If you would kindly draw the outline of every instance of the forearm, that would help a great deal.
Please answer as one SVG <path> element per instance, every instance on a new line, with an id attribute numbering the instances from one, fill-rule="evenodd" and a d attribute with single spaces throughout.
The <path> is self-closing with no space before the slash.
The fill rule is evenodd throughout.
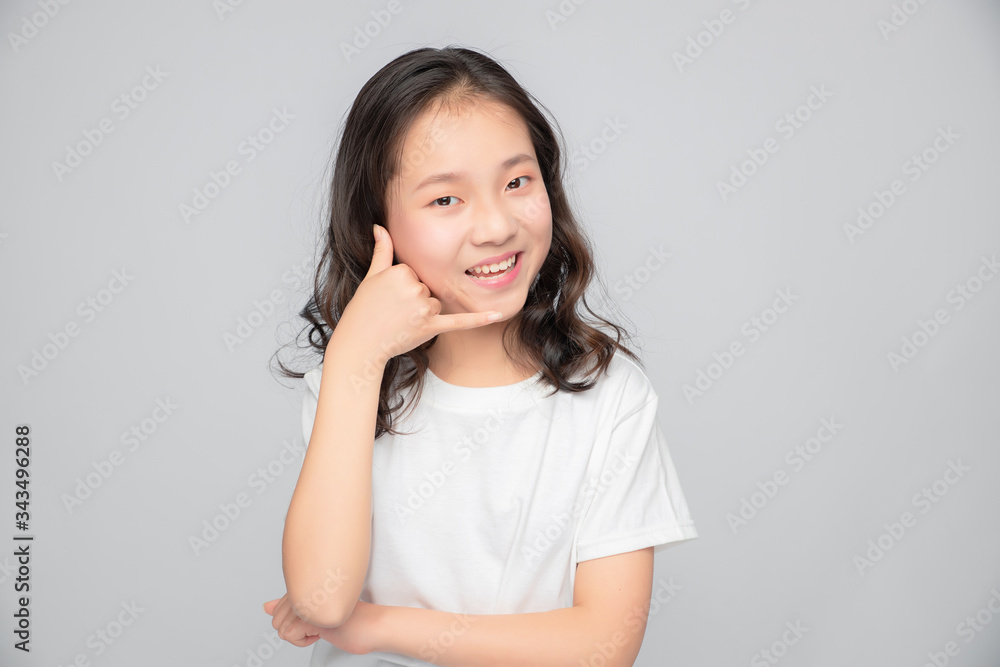
<path id="1" fill-rule="evenodd" d="M 381 377 L 365 376 L 365 357 L 350 338 L 338 337 L 336 331 L 325 354 L 316 416 L 308 447 L 286 516 L 282 545 L 283 572 L 290 599 L 299 616 L 314 625 L 333 626 L 347 618 L 359 597 L 367 573 L 371 544 L 372 454 Z"/>
<path id="2" fill-rule="evenodd" d="M 498 615 L 469 615 L 417 608 L 379 605 L 379 626 L 377 650 L 402 654 L 445 667 L 536 666 L 579 666 L 597 664 L 609 667 L 632 665 L 636 655 L 618 639 L 625 636 L 627 628 L 607 629 L 587 607 L 577 606 L 542 612 Z"/>

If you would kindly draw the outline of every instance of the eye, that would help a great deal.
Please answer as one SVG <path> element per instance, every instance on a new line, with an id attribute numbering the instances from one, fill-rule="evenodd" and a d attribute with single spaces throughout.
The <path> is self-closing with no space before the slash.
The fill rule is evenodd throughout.
<path id="1" fill-rule="evenodd" d="M 515 183 L 522 179 L 526 181 L 530 180 L 530 176 L 522 176 L 517 178 L 516 178 L 509 182 L 508 185 L 509 186 L 513 183 Z M 519 189 L 524 186 L 523 185 L 512 188 L 514 189 Z"/>
<path id="2" fill-rule="evenodd" d="M 444 196 L 446 197 L 441 197 L 434 200 L 431 204 L 432 206 L 441 207 L 450 207 L 443 205 L 438 205 L 442 202 L 447 202 L 447 200 L 454 199 L 457 201 L 457 198 L 453 196 Z"/>

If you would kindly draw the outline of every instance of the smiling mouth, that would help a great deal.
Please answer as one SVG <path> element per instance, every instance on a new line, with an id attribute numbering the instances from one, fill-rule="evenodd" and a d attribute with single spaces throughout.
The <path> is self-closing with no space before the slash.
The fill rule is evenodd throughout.
<path id="1" fill-rule="evenodd" d="M 507 274 L 517 266 L 517 261 L 521 252 L 518 252 L 506 261 L 493 264 L 487 267 L 479 266 L 466 270 L 466 274 L 478 279 L 489 279 Z M 482 269 L 489 268 L 488 272 Z"/>

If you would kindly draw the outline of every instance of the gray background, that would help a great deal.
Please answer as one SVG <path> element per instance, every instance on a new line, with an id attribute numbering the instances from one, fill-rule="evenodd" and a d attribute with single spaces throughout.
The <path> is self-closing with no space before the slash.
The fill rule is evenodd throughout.
<path id="1" fill-rule="evenodd" d="M 275 380 L 268 357 L 296 332 L 313 259 L 335 133 L 360 86 L 382 65 L 412 47 L 458 43 L 488 50 L 555 113 L 571 147 L 573 199 L 598 251 L 602 279 L 641 337 L 649 377 L 660 395 L 660 415 L 700 537 L 657 556 L 656 589 L 676 586 L 668 602 L 655 606 L 637 665 L 755 665 L 772 645 L 788 665 L 923 665 L 951 640 L 959 650 L 948 664 L 986 667 L 1000 661 L 1000 587 L 997 385 L 1000 282 L 981 262 L 1000 254 L 997 192 L 1000 102 L 1000 4 L 981 0 L 943 2 L 735 3 L 542 2 L 468 3 L 401 0 L 402 11 L 349 60 L 341 51 L 387 2 L 244 2 L 221 14 L 209 0 L 168 3 L 70 2 L 47 18 L 36 2 L 3 2 L 0 275 L 3 284 L 2 431 L 12 453 L 16 423 L 32 425 L 32 654 L 13 652 L 13 456 L 2 456 L 5 555 L 1 559 L 4 665 L 64 665 L 82 654 L 98 665 L 247 665 L 273 632 L 260 604 L 284 593 L 280 564 L 282 523 L 301 462 L 301 383 Z M 242 171 L 189 223 L 179 211 L 231 159 Z M 780 148 L 725 200 L 716 188 L 770 137 Z M 251 502 L 207 547 L 196 552 L 188 541 L 243 492 Z M 106 117 L 114 129 L 61 181 L 53 167 Z M 854 242 L 846 229 L 897 178 L 906 189 Z M 252 161 L 238 151 L 242 141 L 266 127 L 276 107 L 295 116 Z M 143 611 L 100 656 L 91 638 L 133 600 Z M 121 464 L 70 512 L 64 500 L 117 449 Z M 125 119 L 113 101 L 142 83 L 147 66 L 166 74 Z M 780 289 L 797 298 L 755 341 L 743 327 L 770 307 Z M 824 417 L 844 426 L 802 466 L 787 455 L 816 435 Z M 807 102 L 812 86 L 830 92 L 826 98 L 789 138 L 775 124 Z M 306 665 L 309 652 L 284 644 L 264 665 Z M 674 60 L 701 32 L 702 53 L 680 69 Z M 746 349 L 728 368 L 710 366 L 736 340 Z M 905 163 L 925 151 L 934 162 L 914 180 Z M 149 436 L 130 450 L 120 437 L 145 421 Z M 890 549 L 860 572 L 856 561 L 880 541 Z M 49 344 L 47 366 L 25 380 L 20 373 Z M 251 316 L 260 325 L 237 346 L 226 341 Z M 948 319 L 930 336 L 914 335 L 940 308 Z M 892 366 L 905 338 L 922 344 L 908 362 Z M 700 396 L 685 395 L 701 371 L 716 376 Z M 916 519 L 897 539 L 886 532 L 906 511 Z M 705 25 L 726 10 L 732 21 L 714 38 Z M 943 153 L 933 149 L 939 127 L 958 135 Z M 782 652 L 787 622 L 809 630 Z M 950 461 L 969 469 L 953 485 L 944 480 Z M 744 502 L 759 505 L 744 525 L 732 526 Z M 601 130 L 615 119 L 623 129 L 602 146 Z M 973 633 L 958 625 L 978 613 L 985 625 Z M 158 424 L 157 399 L 178 406 Z M 123 290 L 112 278 L 116 269 L 132 276 Z M 955 286 L 967 284 L 974 298 L 958 300 Z M 105 299 L 92 316 L 78 304 Z M 760 489 L 784 473 L 771 498 Z M 74 322 L 78 335 L 53 343 Z M 669 260 L 646 264 L 661 246 Z M 253 475 L 271 464 L 271 482 Z M 278 455 L 300 449 L 287 466 Z M 895 11 L 899 30 L 884 32 Z M 33 35 L 15 46 L 10 33 Z M 936 502 L 918 499 L 926 486 Z"/>

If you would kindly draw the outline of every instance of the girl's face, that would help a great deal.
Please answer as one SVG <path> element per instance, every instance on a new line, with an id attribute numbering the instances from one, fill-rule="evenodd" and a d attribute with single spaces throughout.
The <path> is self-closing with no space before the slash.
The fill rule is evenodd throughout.
<path id="1" fill-rule="evenodd" d="M 465 105 L 461 111 L 452 112 L 433 106 L 417 118 L 405 137 L 399 172 L 389 185 L 386 227 L 391 237 L 397 262 L 407 264 L 442 304 L 442 314 L 499 310 L 507 320 L 524 306 L 528 290 L 549 252 L 552 233 L 551 207 L 527 127 L 516 111 L 493 101 Z M 506 275 L 483 279 L 474 267 L 501 262 L 513 254 L 515 262 Z"/>

